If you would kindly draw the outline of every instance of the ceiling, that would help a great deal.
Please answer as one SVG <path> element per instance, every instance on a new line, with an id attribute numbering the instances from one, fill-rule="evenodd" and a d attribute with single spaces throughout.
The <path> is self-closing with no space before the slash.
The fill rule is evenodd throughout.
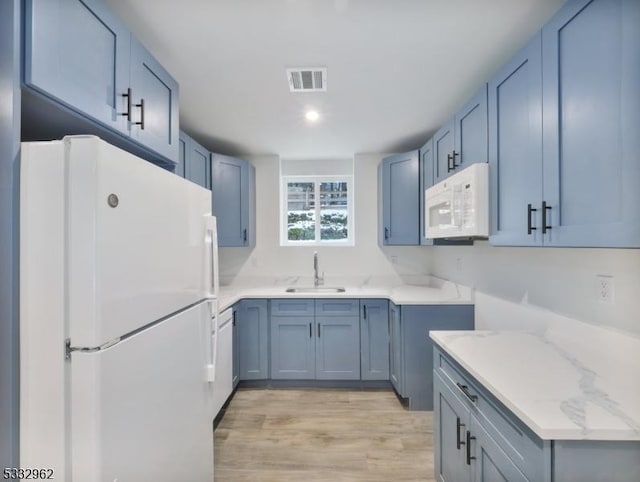
<path id="1" fill-rule="evenodd" d="M 286 159 L 316 159 L 345 158 L 361 152 L 399 152 L 417 148 L 507 60 L 525 43 L 562 4 L 561 0 L 105 0 L 180 84 L 180 127 L 212 151 L 233 155 L 277 154 Z M 327 93 L 290 93 L 285 72 L 287 67 L 327 67 Z M 311 126 L 303 115 L 308 107 L 320 111 L 320 120 Z"/>

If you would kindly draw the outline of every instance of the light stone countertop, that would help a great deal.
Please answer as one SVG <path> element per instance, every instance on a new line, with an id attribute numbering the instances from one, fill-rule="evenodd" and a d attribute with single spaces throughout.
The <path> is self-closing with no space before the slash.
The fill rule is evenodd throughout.
<path id="1" fill-rule="evenodd" d="M 221 286 L 219 296 L 219 306 L 221 311 L 231 306 L 241 299 L 267 299 L 352 298 L 375 298 L 388 299 L 397 304 L 403 305 L 460 304 L 466 305 L 473 304 L 473 293 L 470 288 L 433 277 L 424 276 L 407 278 L 343 277 L 327 278 L 321 287 L 345 287 L 345 293 L 287 293 L 286 289 L 290 287 L 313 287 L 313 279 L 309 277 L 253 278 L 233 281 L 233 283 Z"/>
<path id="2" fill-rule="evenodd" d="M 432 331 L 429 336 L 447 353 L 540 437 L 546 440 L 613 440 L 640 441 L 640 339 L 632 335 L 578 322 L 567 326 L 549 326 L 537 333 L 517 331 Z"/>

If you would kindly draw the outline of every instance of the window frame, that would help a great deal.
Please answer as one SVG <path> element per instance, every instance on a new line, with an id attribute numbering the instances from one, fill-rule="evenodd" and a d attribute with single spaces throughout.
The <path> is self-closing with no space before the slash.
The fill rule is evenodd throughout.
<path id="1" fill-rule="evenodd" d="M 280 246 L 343 247 L 355 246 L 354 217 L 354 177 L 351 175 L 289 175 L 280 177 Z M 314 183 L 314 197 L 317 201 L 315 206 L 316 220 L 314 240 L 288 240 L 288 185 L 290 182 L 301 183 Z M 321 218 L 320 185 L 323 183 L 336 183 L 338 182 L 347 183 L 347 238 L 343 240 L 321 240 Z"/>

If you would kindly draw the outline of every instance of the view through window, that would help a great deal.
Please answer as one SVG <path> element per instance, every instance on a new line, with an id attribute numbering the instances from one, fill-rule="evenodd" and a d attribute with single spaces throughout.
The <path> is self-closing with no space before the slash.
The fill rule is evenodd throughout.
<path id="1" fill-rule="evenodd" d="M 352 224 L 352 196 L 350 179 L 344 177 L 332 179 L 324 177 L 311 177 L 303 179 L 295 178 L 283 178 L 283 191 L 286 197 L 283 215 L 286 220 L 285 232 L 283 238 L 284 244 L 348 244 L 352 242 L 351 228 Z"/>

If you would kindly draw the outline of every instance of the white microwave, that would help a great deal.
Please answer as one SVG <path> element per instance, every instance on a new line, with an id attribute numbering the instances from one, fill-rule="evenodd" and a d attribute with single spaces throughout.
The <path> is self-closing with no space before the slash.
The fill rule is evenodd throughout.
<path id="1" fill-rule="evenodd" d="M 487 238 L 489 234 L 489 195 L 488 191 L 489 177 L 489 167 L 487 163 L 477 163 L 469 166 L 441 182 L 425 190 L 425 237 L 429 239 L 446 238 Z"/>

